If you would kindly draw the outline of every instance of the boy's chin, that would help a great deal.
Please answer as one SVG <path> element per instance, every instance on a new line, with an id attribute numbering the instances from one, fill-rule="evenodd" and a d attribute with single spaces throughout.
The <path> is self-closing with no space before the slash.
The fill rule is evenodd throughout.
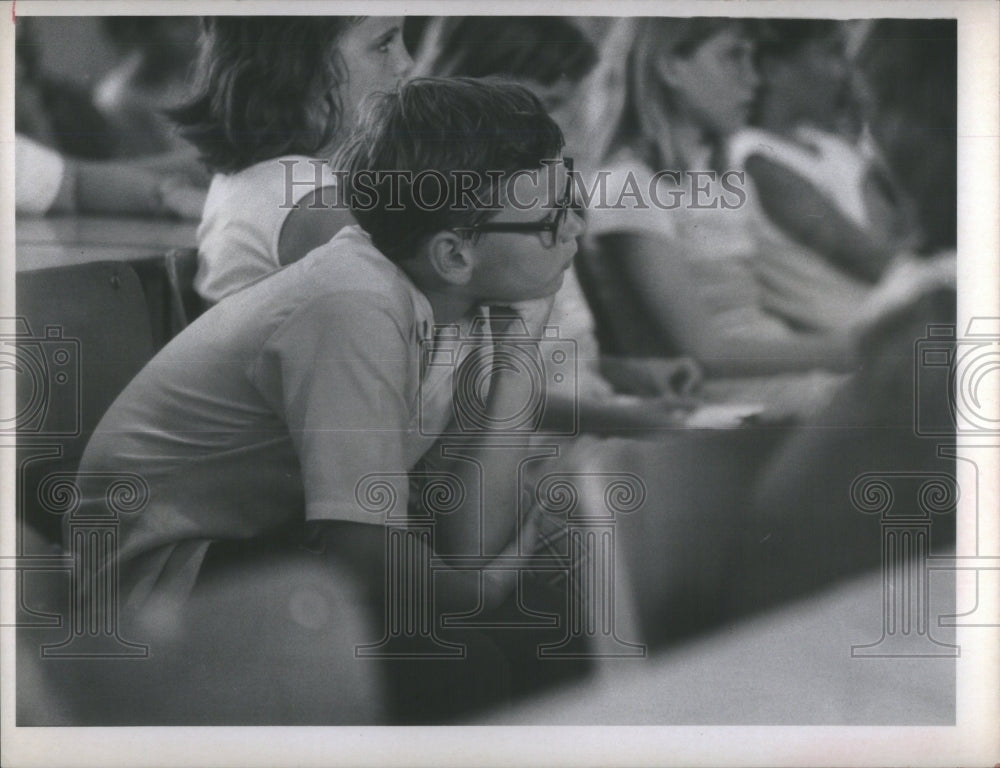
<path id="1" fill-rule="evenodd" d="M 549 282 L 532 290 L 527 290 L 516 294 L 512 293 L 502 297 L 494 296 L 481 298 L 478 303 L 483 304 L 496 304 L 517 303 L 545 298 L 552 296 L 561 288 L 565 278 L 565 270 L 561 272 Z"/>
<path id="2" fill-rule="evenodd" d="M 566 270 L 562 269 L 557 275 L 553 277 L 551 281 L 538 291 L 532 298 L 543 298 L 555 295 L 562 286 L 565 279 Z"/>

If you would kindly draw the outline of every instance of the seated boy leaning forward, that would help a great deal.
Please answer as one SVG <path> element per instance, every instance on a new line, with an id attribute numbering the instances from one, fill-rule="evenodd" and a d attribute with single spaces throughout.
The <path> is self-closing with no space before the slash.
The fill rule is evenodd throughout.
<path id="1" fill-rule="evenodd" d="M 348 173 L 347 189 L 359 226 L 350 226 L 301 260 L 223 300 L 165 347 L 128 386 L 99 424 L 81 463 L 81 484 L 99 475 L 130 471 L 149 485 L 148 502 L 140 512 L 121 515 L 117 561 L 122 613 L 134 634 L 166 632 L 203 588 L 218 589 L 226 606 L 227 568 L 243 594 L 266 600 L 275 574 L 267 558 L 320 560 L 357 583 L 369 606 L 385 600 L 385 516 L 362 506 L 361 482 L 374 475 L 383 476 L 403 509 L 410 491 L 408 476 L 441 435 L 447 432 L 452 460 L 435 451 L 434 471 L 449 473 L 469 490 L 456 510 L 435 519 L 435 548 L 443 553 L 502 555 L 536 533 L 517 517 L 517 500 L 487 487 L 478 489 L 479 464 L 489 461 L 492 477 L 517 478 L 519 453 L 490 450 L 491 412 L 501 418 L 524 407 L 526 393 L 518 373 L 496 365 L 484 389 L 482 429 L 452 430 L 452 365 L 428 365 L 421 349 L 435 350 L 435 325 L 457 324 L 463 337 L 476 319 L 486 317 L 493 334 L 522 319 L 530 334 L 540 338 L 556 291 L 573 259 L 583 224 L 570 205 L 565 165 L 556 163 L 564 138 L 531 92 L 512 84 L 459 79 L 417 79 L 371 101 L 369 114 L 342 149 L 337 166 Z M 455 205 L 454 184 L 468 184 L 469 172 L 482 182 L 475 195 Z M 447 205 L 428 206 L 435 180 L 445 185 Z M 426 171 L 438 171 L 422 192 L 409 180 Z M 468 595 L 440 595 L 439 604 L 467 604 Z M 490 354 L 488 335 L 467 354 Z M 318 615 L 329 609 L 319 605 L 305 612 Z M 480 523 L 480 496 L 488 501 Z"/>

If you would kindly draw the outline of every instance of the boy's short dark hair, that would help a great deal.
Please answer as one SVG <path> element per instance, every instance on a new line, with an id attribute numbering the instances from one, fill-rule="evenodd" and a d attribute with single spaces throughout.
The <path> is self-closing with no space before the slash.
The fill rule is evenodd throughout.
<path id="1" fill-rule="evenodd" d="M 393 93 L 375 94 L 367 100 L 363 118 L 352 136 L 341 146 L 332 164 L 346 174 L 344 194 L 357 221 L 371 236 L 374 244 L 391 259 L 400 260 L 411 256 L 425 239 L 445 229 L 476 224 L 495 214 L 503 201 L 499 181 L 517 170 L 542 168 L 543 160 L 557 159 L 564 143 L 562 132 L 544 109 L 538 98 L 524 87 L 509 82 L 463 78 L 418 78 L 403 84 Z M 407 179 L 418 179 L 421 171 L 434 171 L 446 187 L 433 195 L 414 188 Z M 482 181 L 468 197 L 457 194 L 462 174 Z M 428 197 L 446 200 L 444 205 L 428 206 Z M 361 190 L 360 179 L 364 176 L 373 194 Z M 494 207 L 476 205 L 478 200 Z M 396 172 L 396 181 L 386 172 Z"/>
<path id="2" fill-rule="evenodd" d="M 209 17 L 204 19 L 199 60 L 196 68 L 193 98 L 167 113 L 181 126 L 181 134 L 199 149 L 202 159 L 211 171 L 229 173 L 239 171 L 261 161 L 288 154 L 316 155 L 330 143 L 339 126 L 342 110 L 337 88 L 346 80 L 346 70 L 337 50 L 337 39 L 358 19 L 354 17 Z"/>

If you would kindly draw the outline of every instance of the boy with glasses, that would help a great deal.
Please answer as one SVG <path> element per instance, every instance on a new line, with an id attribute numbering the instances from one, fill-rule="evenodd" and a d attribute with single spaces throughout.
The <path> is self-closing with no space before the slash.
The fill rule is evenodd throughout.
<path id="1" fill-rule="evenodd" d="M 558 157 L 563 135 L 535 97 L 518 85 L 423 78 L 375 99 L 357 132 L 342 148 L 336 165 L 347 172 L 347 190 L 358 222 L 301 260 L 223 300 L 164 348 L 122 393 L 98 426 L 80 465 L 85 504 L 103 504 L 96 490 L 87 491 L 88 477 L 115 472 L 135 472 L 150 486 L 146 509 L 121 520 L 117 561 L 123 615 L 136 641 L 176 643 L 187 654 L 211 654 L 228 639 L 220 611 L 234 621 L 274 615 L 269 653 L 305 653 L 310 671 L 330 675 L 365 637 L 345 637 L 339 583 L 370 607 L 385 600 L 385 520 L 365 509 L 358 491 L 373 473 L 386 478 L 400 506 L 413 503 L 408 475 L 444 432 L 458 458 L 435 457 L 435 471 L 447 472 L 468 489 L 478 488 L 480 463 L 489 462 L 492 477 L 518 477 L 519 454 L 492 450 L 492 426 L 538 396 L 516 371 L 494 365 L 476 391 L 485 426 L 454 428 L 454 365 L 429 365 L 423 350 L 435 357 L 435 326 L 457 325 L 463 339 L 477 323 L 488 322 L 492 332 L 481 336 L 483 350 L 466 344 L 466 353 L 491 355 L 491 339 L 513 324 L 539 339 L 564 273 L 572 261 L 583 224 L 570 207 L 566 166 L 555 167 L 558 193 L 550 185 L 551 160 Z M 435 522 L 435 548 L 446 553 L 500 556 L 535 536 L 530 520 L 517 520 L 517 500 L 484 486 Z M 483 180 L 473 199 L 486 199 L 491 187 L 500 186 L 499 206 L 421 206 L 406 179 L 432 168 L 450 185 L 462 174 Z M 349 720 L 360 712 L 338 681 L 320 702 L 297 699 L 293 708 L 268 722 L 303 722 L 325 708 Z M 188 606 L 200 593 L 212 595 L 214 630 L 192 620 Z M 251 679 L 228 679 L 231 722 L 242 722 L 239 685 L 254 686 Z M 305 610 L 293 611 L 297 575 L 316 587 Z M 437 590 L 442 607 L 466 604 L 471 595 Z M 363 206 L 356 181 L 363 172 L 377 181 Z M 250 659 L 265 649 L 251 640 L 245 647 Z M 319 633 L 307 643 L 300 640 L 305 625 Z M 401 173 L 404 180 L 392 196 L 388 184 Z M 254 604 L 236 606 L 226 595 L 238 595 Z M 504 595 L 487 590 L 487 600 L 500 601 Z M 170 641 L 171 632 L 191 635 Z"/>

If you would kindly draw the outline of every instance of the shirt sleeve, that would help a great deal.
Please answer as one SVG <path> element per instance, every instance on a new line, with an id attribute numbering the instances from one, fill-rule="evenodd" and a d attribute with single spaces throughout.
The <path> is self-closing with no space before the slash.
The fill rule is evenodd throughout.
<path id="1" fill-rule="evenodd" d="M 22 135 L 17 135 L 15 141 L 15 205 L 16 211 L 29 214 L 44 214 L 49 210 L 57 198 L 65 174 L 65 162 L 60 154 Z"/>
<path id="2" fill-rule="evenodd" d="M 284 208 L 283 213 L 276 221 L 275 226 L 269 236 L 269 252 L 280 266 L 278 255 L 280 239 L 286 220 L 293 209 L 303 204 L 304 199 L 310 194 L 317 193 L 317 205 L 334 206 L 338 198 L 337 179 L 327 161 L 303 156 L 292 156 L 280 159 L 277 164 L 281 171 L 281 178 L 270 188 L 290 190 L 286 193 L 290 205 Z M 292 163 L 286 166 L 281 163 Z"/>
<path id="3" fill-rule="evenodd" d="M 405 515 L 408 491 L 405 443 L 410 423 L 410 382 L 415 378 L 415 354 L 404 326 L 392 312 L 387 299 L 362 292 L 314 298 L 295 310 L 269 338 L 256 362 L 252 374 L 258 388 L 284 418 L 300 462 L 306 505 L 306 520 L 339 520 L 383 525 L 388 514 Z"/>

